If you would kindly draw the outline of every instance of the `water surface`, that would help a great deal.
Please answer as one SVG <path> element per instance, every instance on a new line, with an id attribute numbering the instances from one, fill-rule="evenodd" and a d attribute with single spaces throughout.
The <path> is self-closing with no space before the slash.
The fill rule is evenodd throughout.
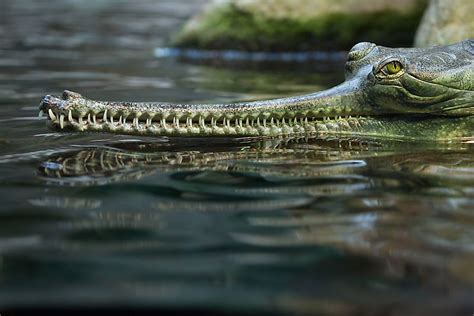
<path id="1" fill-rule="evenodd" d="M 243 313 L 370 315 L 471 315 L 474 310 L 474 147 L 470 144 L 404 143 L 354 139 L 319 139 L 309 138 L 278 140 L 141 138 L 103 134 L 62 134 L 46 130 L 44 119 L 37 119 L 38 102 L 44 94 L 59 94 L 66 88 L 96 99 L 149 101 L 200 102 L 241 101 L 292 95 L 324 89 L 343 80 L 341 62 L 284 63 L 206 62 L 202 64 L 171 58 L 155 58 L 156 47 L 165 47 L 175 30 L 205 1 L 116 1 L 56 0 L 50 1 L 2 0 L 0 30 L 0 309 L 74 307 L 94 306 L 113 309 L 120 307 L 168 310 Z"/>

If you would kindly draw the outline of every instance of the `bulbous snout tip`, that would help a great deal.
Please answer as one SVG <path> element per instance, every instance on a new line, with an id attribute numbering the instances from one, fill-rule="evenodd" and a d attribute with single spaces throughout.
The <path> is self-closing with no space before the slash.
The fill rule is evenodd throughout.
<path id="1" fill-rule="evenodd" d="M 42 117 L 44 113 L 48 114 L 51 117 L 53 113 L 63 109 L 66 107 L 68 101 L 52 95 L 45 95 L 41 100 L 39 104 L 39 112 L 38 117 Z"/>
<path id="2" fill-rule="evenodd" d="M 39 106 L 39 110 L 45 111 L 49 109 L 50 108 L 58 106 L 58 105 L 62 100 L 55 96 L 51 95 L 45 95 L 41 100 Z"/>
<path id="3" fill-rule="evenodd" d="M 83 97 L 79 94 L 68 90 L 64 90 L 61 97 L 50 95 L 45 95 L 41 100 L 39 106 L 39 110 L 46 111 L 51 108 L 56 108 L 61 109 L 65 107 L 68 101 L 69 101 Z"/>

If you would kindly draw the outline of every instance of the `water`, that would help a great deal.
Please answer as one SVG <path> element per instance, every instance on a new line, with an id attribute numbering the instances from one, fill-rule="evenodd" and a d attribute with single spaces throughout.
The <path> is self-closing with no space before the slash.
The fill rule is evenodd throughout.
<path id="1" fill-rule="evenodd" d="M 323 89 L 343 80 L 341 63 L 246 63 L 241 61 L 201 64 L 154 56 L 155 47 L 164 47 L 173 32 L 204 1 L 88 1 L 84 0 L 52 1 L 2 0 L 0 30 L 0 312 L 17 309 L 101 307 L 110 310 L 124 307 L 142 310 L 223 312 L 236 313 L 371 315 L 471 315 L 474 310 L 474 162 L 472 145 L 393 143 L 348 139 L 301 139 L 262 141 L 222 139 L 183 139 L 123 137 L 104 134 L 59 134 L 46 129 L 44 119 L 37 119 L 37 106 L 43 94 L 58 94 L 66 88 L 97 99 L 149 101 L 154 100 L 197 102 L 248 100 L 298 94 Z"/>

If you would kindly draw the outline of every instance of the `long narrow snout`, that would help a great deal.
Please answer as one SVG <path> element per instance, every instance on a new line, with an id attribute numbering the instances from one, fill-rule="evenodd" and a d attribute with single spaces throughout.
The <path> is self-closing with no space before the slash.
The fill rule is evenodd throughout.
<path id="1" fill-rule="evenodd" d="M 326 128 L 335 119 L 348 124 L 352 116 L 367 114 L 370 109 L 361 100 L 358 83 L 354 80 L 345 82 L 331 89 L 306 95 L 261 101 L 221 104 L 183 104 L 161 103 L 110 102 L 89 100 L 74 92 L 64 91 L 62 98 L 48 95 L 43 98 L 40 104 L 40 112 L 46 114 L 53 128 L 66 130 L 119 133 L 137 135 L 162 136 L 272 136 L 315 133 Z"/>

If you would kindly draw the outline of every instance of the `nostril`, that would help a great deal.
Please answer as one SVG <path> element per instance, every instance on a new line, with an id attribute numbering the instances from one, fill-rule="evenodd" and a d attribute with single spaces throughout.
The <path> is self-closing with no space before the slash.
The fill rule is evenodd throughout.
<path id="1" fill-rule="evenodd" d="M 39 109 L 42 111 L 45 111 L 49 109 L 50 108 L 61 108 L 65 106 L 65 101 L 62 100 L 57 97 L 50 95 L 45 95 L 41 100 L 39 105 Z"/>
<path id="2" fill-rule="evenodd" d="M 51 95 L 47 95 L 43 97 L 40 102 L 39 107 L 40 110 L 45 110 L 50 105 L 52 97 Z"/>

